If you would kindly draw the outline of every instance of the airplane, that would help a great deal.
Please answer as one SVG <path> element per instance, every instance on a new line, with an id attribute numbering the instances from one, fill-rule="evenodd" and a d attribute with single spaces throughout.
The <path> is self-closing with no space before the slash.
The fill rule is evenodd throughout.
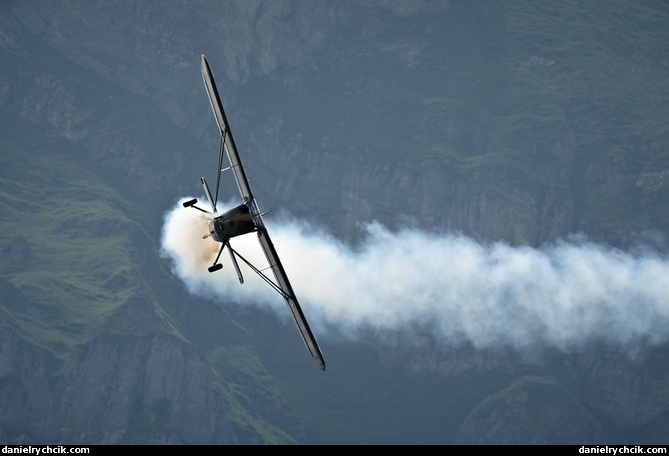
<path id="1" fill-rule="evenodd" d="M 210 238 L 221 244 L 219 251 L 213 263 L 208 269 L 210 273 L 220 270 L 223 266 L 219 261 L 221 255 L 226 246 L 241 285 L 244 281 L 237 259 L 238 257 L 285 299 L 302 338 L 314 361 L 321 370 L 325 371 L 325 362 L 318 344 L 310 328 L 263 221 L 263 216 L 254 197 L 236 147 L 209 64 L 205 56 L 201 55 L 200 64 L 203 80 L 213 113 L 219 128 L 221 143 L 219 152 L 215 192 L 213 198 L 206 180 L 201 176 L 200 181 L 212 210 L 208 211 L 197 206 L 197 198 L 182 203 L 185 208 L 191 207 L 207 214 L 211 217 L 208 232 L 202 239 Z M 233 249 L 230 243 L 231 238 L 256 232 L 258 239 L 273 275 L 274 280 Z M 227 170 L 232 170 L 243 202 L 224 213 L 218 213 L 217 204 L 221 174 Z M 224 155 L 228 158 L 229 166 L 223 169 Z"/>

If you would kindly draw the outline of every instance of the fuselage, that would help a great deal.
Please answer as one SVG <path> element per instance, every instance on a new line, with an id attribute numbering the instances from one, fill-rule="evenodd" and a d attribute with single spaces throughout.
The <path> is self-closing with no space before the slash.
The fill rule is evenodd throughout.
<path id="1" fill-rule="evenodd" d="M 254 221 L 247 204 L 240 204 L 212 220 L 209 224 L 209 233 L 216 241 L 225 243 L 230 239 L 234 237 L 252 232 L 256 230 Z"/>

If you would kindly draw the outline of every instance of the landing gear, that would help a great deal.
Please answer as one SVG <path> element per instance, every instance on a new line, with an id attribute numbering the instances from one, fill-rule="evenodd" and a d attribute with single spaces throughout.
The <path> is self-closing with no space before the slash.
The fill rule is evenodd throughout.
<path id="1" fill-rule="evenodd" d="M 211 273 L 215 272 L 221 269 L 222 269 L 223 265 L 220 263 L 216 263 L 208 268 L 208 271 Z"/>
<path id="2" fill-rule="evenodd" d="M 220 270 L 224 266 L 220 263 L 218 263 L 221 254 L 226 245 L 222 243 L 219 251 L 216 257 L 213 265 L 208 268 L 208 271 L 211 273 Z"/>
<path id="3" fill-rule="evenodd" d="M 191 207 L 195 204 L 197 203 L 197 199 L 194 199 L 187 201 L 183 203 L 183 207 L 188 208 L 186 207 Z"/>

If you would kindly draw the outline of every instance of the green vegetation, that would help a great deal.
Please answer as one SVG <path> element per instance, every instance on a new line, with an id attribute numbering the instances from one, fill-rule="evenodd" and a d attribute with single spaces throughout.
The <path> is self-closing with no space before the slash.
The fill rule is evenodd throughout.
<path id="1" fill-rule="evenodd" d="M 0 274 L 19 289 L 23 300 L 4 303 L 0 308 L 1 324 L 14 330 L 25 340 L 44 349 L 62 362 L 66 361 L 75 345 L 84 345 L 103 331 L 110 316 L 134 295 L 152 303 L 156 299 L 138 264 L 139 243 L 147 243 L 147 238 L 130 203 L 93 173 L 81 159 L 76 144 L 47 133 L 36 133 L 28 138 L 20 133 L 29 129 L 28 125 L 8 119 L 2 119 L 17 135 L 4 135 L 0 140 L 0 238 L 0 250 L 9 249 L 16 238 L 26 239 L 30 253 L 18 261 L 5 254 L 0 259 Z M 215 389 L 229 414 L 229 418 L 240 434 L 252 439 L 257 435 L 266 443 L 294 443 L 294 439 L 273 424 L 282 420 L 276 416 L 263 414 L 263 402 L 281 403 L 281 396 L 257 358 L 247 349 L 249 334 L 218 307 L 213 310 L 216 319 L 211 319 L 211 312 L 193 312 L 176 324 L 173 317 L 174 303 L 167 300 L 153 306 L 163 325 L 159 330 L 170 332 L 188 343 L 195 342 L 208 354 L 216 376 Z M 147 431 L 163 427 L 165 403 L 158 403 L 147 416 L 155 417 L 147 422 L 138 411 L 136 418 L 144 421 L 130 423 L 130 429 Z M 107 329 L 121 335 L 141 334 L 156 328 L 149 321 L 129 322 Z"/>
<path id="2" fill-rule="evenodd" d="M 496 407 L 501 403 L 508 401 L 512 401 L 514 394 L 519 393 L 526 394 L 531 398 L 526 403 L 527 407 L 536 414 L 540 413 L 550 402 L 562 402 L 567 401 L 574 407 L 581 407 L 577 399 L 567 391 L 558 383 L 554 381 L 543 377 L 533 376 L 524 376 L 515 379 L 505 388 L 489 396 L 485 399 L 472 410 L 472 414 L 480 413 L 486 409 Z"/>
<path id="3" fill-rule="evenodd" d="M 573 170 L 580 203 L 603 231 L 634 227 L 629 204 L 605 185 L 585 187 L 583 175 L 596 169 L 606 180 L 606 166 L 621 167 L 640 174 L 669 166 L 669 150 L 651 144 L 666 144 L 669 126 L 669 91 L 664 50 L 669 40 L 669 11 L 659 2 L 577 2 L 531 1 L 493 2 L 488 11 L 453 0 L 454 8 L 444 15 L 401 18 L 387 14 L 372 39 L 360 39 L 360 31 L 340 25 L 333 38 L 337 48 L 352 50 L 346 59 L 325 50 L 314 59 L 312 74 L 253 80 L 239 90 L 245 110 L 254 111 L 282 139 L 300 136 L 306 148 L 351 156 L 362 153 L 388 161 L 417 161 L 421 167 L 447 163 L 464 179 L 478 172 L 505 170 L 538 187 L 557 185 L 555 175 Z M 450 443 L 468 414 L 494 406 L 520 388 L 553 399 L 575 401 L 557 382 L 528 376 L 506 388 L 513 374 L 473 374 L 446 380 L 415 378 L 402 367 L 369 367 L 367 362 L 379 354 L 338 347 L 328 359 L 329 372 L 304 372 L 276 347 L 263 359 L 253 335 L 220 306 L 177 302 L 170 287 L 176 283 L 157 256 L 156 223 L 164 207 L 138 207 L 115 180 L 91 170 L 90 159 L 111 144 L 143 144 L 153 121 L 165 119 L 150 100 L 114 89 L 99 76 L 63 62 L 60 55 L 35 43 L 20 48 L 0 39 L 2 68 L 20 67 L 31 77 L 50 75 L 46 83 L 63 80 L 76 90 L 77 106 L 92 107 L 93 119 L 81 127 L 86 137 L 70 141 L 44 130 L 50 119 L 30 119 L 36 123 L 3 117 L 0 141 L 0 252 L 9 253 L 17 241 L 24 241 L 29 248 L 18 255 L 0 255 L 0 284 L 13 299 L 0 305 L 0 324 L 17 332 L 22 339 L 51 353 L 62 365 L 76 345 L 85 345 L 105 330 L 125 335 L 156 329 L 143 320 L 110 329 L 105 326 L 115 311 L 135 297 L 151 304 L 160 328 L 204 353 L 213 370 L 215 395 L 240 438 L 271 443 L 299 442 L 305 427 L 326 443 Z M 163 426 L 169 403 L 160 398 L 147 414 L 138 409 L 134 426 L 149 429 Z M 151 145 L 157 150 L 176 141 L 186 151 L 194 141 L 165 127 Z M 148 159 L 159 177 L 174 163 Z M 428 424 L 420 430 L 404 426 L 413 416 Z M 659 213 L 669 215 L 669 200 L 656 204 Z M 556 149 L 573 148 L 573 158 Z M 402 392 L 401 397 L 389 397 L 386 391 Z M 3 103 L 16 102 L 11 92 Z M 657 215 L 669 227 L 669 216 Z"/>
<path id="4" fill-rule="evenodd" d="M 248 347 L 238 347 L 220 348 L 211 353 L 210 358 L 213 365 L 220 368 L 215 385 L 215 389 L 221 396 L 228 412 L 228 418 L 234 425 L 240 436 L 251 435 L 260 435 L 263 443 L 272 444 L 293 444 L 297 443 L 294 437 L 288 434 L 292 423 L 295 428 L 299 428 L 299 421 L 290 411 L 284 402 L 281 392 L 276 385 L 272 376 L 268 374 L 257 355 L 251 352 Z M 267 406 L 272 403 L 272 407 Z"/>
<path id="5" fill-rule="evenodd" d="M 0 305 L 0 324 L 15 332 L 30 345 L 40 347 L 53 356 L 54 370 L 48 374 L 53 378 L 71 355 L 75 346 L 85 346 L 106 331 L 123 337 L 162 331 L 173 334 L 186 344 L 195 344 L 209 357 L 215 378 L 215 394 L 230 414 L 228 418 L 241 438 L 271 443 L 295 443 L 294 439 L 276 425 L 282 421 L 273 415 L 254 415 L 251 410 L 263 410 L 262 401 L 280 404 L 282 400 L 263 371 L 260 362 L 248 349 L 250 335 L 222 307 L 192 308 L 193 303 L 175 301 L 175 296 L 168 296 L 172 289 L 182 289 L 158 255 L 158 241 L 147 234 L 157 235 L 164 206 L 146 204 L 165 199 L 156 194 L 143 197 L 143 207 L 138 207 L 128 191 L 117 184 L 128 176 L 119 176 L 113 167 L 98 167 L 99 175 L 91 165 L 91 157 L 104 158 L 105 151 L 134 147 L 192 150 L 194 142 L 177 131 L 165 131 L 158 139 L 149 134 L 156 119 L 168 122 L 148 98 L 130 96 L 89 71 L 64 63 L 58 55 L 37 42 L 23 49 L 15 48 L 0 57 L 7 68 L 24 68 L 33 77 L 44 78 L 60 87 L 70 88 L 78 106 L 89 110 L 90 117 L 79 125 L 84 136 L 71 141 L 45 131 L 43 123 L 33 123 L 2 116 L 3 133 L 0 140 L 0 252 L 9 253 L 18 239 L 29 247 L 18 256 L 0 255 L 0 276 L 12 285 L 1 284 L 13 299 Z M 129 428 L 133 433 L 164 429 L 169 408 L 164 399 L 146 409 L 138 402 Z M 154 310 L 155 317 L 143 311 L 129 316 L 141 315 L 150 321 L 114 318 L 123 305 L 140 306 L 145 304 Z M 162 176 L 176 164 L 166 160 L 154 160 L 155 174 Z M 257 391 L 267 392 L 259 397 Z M 46 126 L 58 130 L 57 125 Z"/>
<path id="6" fill-rule="evenodd" d="M 71 145 L 66 141 L 44 133 L 36 132 L 29 138 L 4 135 L 0 141 L 0 211 L 3 215 L 0 224 L 0 249 L 7 249 L 15 238 L 24 238 L 29 246 L 31 254 L 20 264 L 11 264 L 9 256 L 2 256 L 0 271 L 20 289 L 30 304 L 27 308 L 15 309 L 2 323 L 20 331 L 23 336 L 59 356 L 64 356 L 73 345 L 84 342 L 91 336 L 89 331 L 103 322 L 121 304 L 138 289 L 137 272 L 132 260 L 133 248 L 129 240 L 140 228 L 121 210 L 127 203 L 115 192 L 103 184 L 67 150 Z M 10 126 L 9 131 L 28 131 L 26 124 L 20 128 L 8 119 L 3 119 L 4 125 Z"/>

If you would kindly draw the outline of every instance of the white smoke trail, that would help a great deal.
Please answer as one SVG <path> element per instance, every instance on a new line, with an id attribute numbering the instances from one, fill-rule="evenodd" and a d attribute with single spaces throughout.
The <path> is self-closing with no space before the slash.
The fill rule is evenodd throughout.
<path id="1" fill-rule="evenodd" d="M 666 342 L 669 334 L 669 262 L 652 253 L 632 254 L 583 241 L 563 241 L 538 249 L 511 246 L 501 243 L 485 245 L 463 236 L 446 234 L 432 234 L 410 229 L 392 232 L 377 223 L 367 224 L 364 240 L 355 248 L 304 222 L 270 220 L 269 231 L 311 326 L 320 330 L 331 325 L 350 335 L 363 328 L 399 330 L 415 326 L 430 328 L 435 336 L 452 343 L 467 341 L 479 348 L 510 346 L 518 349 L 546 345 L 564 349 L 593 340 L 602 340 L 628 347 Z M 287 316 L 288 312 L 282 299 L 246 267 L 244 285 L 240 285 L 225 252 L 224 270 L 210 275 L 206 269 L 218 251 L 219 244 L 200 238 L 206 231 L 206 217 L 196 211 L 185 209 L 180 205 L 166 215 L 162 243 L 164 254 L 172 260 L 174 272 L 185 282 L 192 293 L 217 298 L 223 301 L 268 306 Z M 266 264 L 254 234 L 233 239 L 232 246 L 255 264 Z"/>

